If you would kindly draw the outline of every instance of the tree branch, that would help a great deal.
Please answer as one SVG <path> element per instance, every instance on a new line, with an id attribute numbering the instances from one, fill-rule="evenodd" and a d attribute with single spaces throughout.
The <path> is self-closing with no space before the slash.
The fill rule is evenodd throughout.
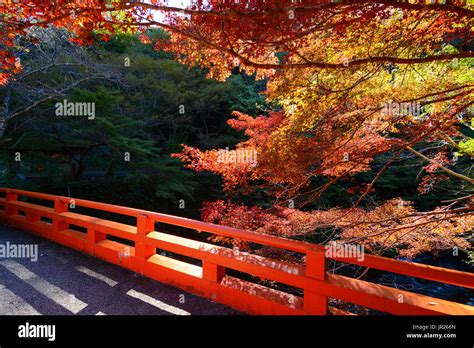
<path id="1" fill-rule="evenodd" d="M 472 184 L 474 183 L 474 179 L 472 179 L 459 173 L 453 171 L 443 166 L 437 162 L 431 159 L 407 145 L 406 149 L 407 149 L 421 158 L 425 160 L 438 166 L 438 168 L 442 170 L 448 174 L 457 178 L 461 180 L 466 181 Z"/>

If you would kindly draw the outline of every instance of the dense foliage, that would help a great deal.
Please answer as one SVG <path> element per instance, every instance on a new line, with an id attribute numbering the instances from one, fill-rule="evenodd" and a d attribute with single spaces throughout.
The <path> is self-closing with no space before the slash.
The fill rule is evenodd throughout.
<path id="1" fill-rule="evenodd" d="M 151 46 L 141 43 L 135 34 L 124 34 L 116 36 L 106 43 L 99 41 L 89 48 L 66 42 L 70 34 L 62 31 L 49 29 L 33 31 L 19 44 L 23 69 L 0 90 L 0 96 L 4 102 L 5 126 L 2 144 L 4 164 L 3 184 L 57 193 L 68 194 L 153 209 L 178 209 L 180 199 L 186 200 L 190 208 L 199 204 L 201 199 L 219 195 L 219 184 L 207 177 L 198 178 L 183 168 L 178 160 L 170 158 L 169 154 L 179 150 L 181 142 L 204 148 L 234 144 L 243 138 L 228 128 L 226 121 L 234 109 L 255 114 L 257 107 L 265 107 L 264 97 L 259 94 L 262 83 L 255 83 L 253 78 L 237 72 L 223 84 L 205 78 L 206 72 L 198 68 L 191 69 L 172 60 L 168 54 L 156 52 Z M 64 102 L 86 102 L 95 104 L 95 117 L 68 117 L 55 115 L 55 104 Z M 149 32 L 149 36 L 164 36 L 162 32 Z M 16 153 L 21 155 L 20 161 L 16 161 Z"/>
<path id="2" fill-rule="evenodd" d="M 119 50 L 120 39 L 112 35 L 138 31 L 142 43 L 153 43 L 156 50 L 172 53 L 175 60 L 195 67 L 176 79 L 172 71 L 185 68 L 168 61 L 144 57 L 123 80 L 130 89 L 121 107 L 113 110 L 120 117 L 126 115 L 122 129 L 111 123 L 104 124 L 114 130 L 110 145 L 143 151 L 147 159 L 164 146 L 191 169 L 221 175 L 227 199 L 204 204 L 203 215 L 204 220 L 290 237 L 305 235 L 323 243 L 333 238 L 362 244 L 375 253 L 391 251 L 410 257 L 422 252 L 456 248 L 464 250 L 470 247 L 467 241 L 473 225 L 472 130 L 473 58 L 472 5 L 462 1 L 448 1 L 443 3 L 386 1 L 293 1 L 287 0 L 252 1 L 197 1 L 185 9 L 170 6 L 161 1 L 139 2 L 89 0 L 85 1 L 58 1 L 42 6 L 28 1 L 2 8 L 3 71 L 0 79 L 5 83 L 21 72 L 21 62 L 15 59 L 14 47 L 18 36 L 25 36 L 33 27 L 53 25 L 68 28 L 75 36 L 70 40 L 79 44 L 91 44 L 99 38 Z M 266 96 L 270 107 L 259 113 L 254 104 L 264 104 L 255 93 L 258 86 L 237 72 L 236 68 L 268 81 Z M 172 176 L 168 185 L 178 192 L 188 192 L 189 177 Z M 232 110 L 235 116 L 228 121 L 231 128 L 245 133 L 246 139 L 239 140 L 223 123 Z M 163 28 L 170 36 L 150 36 L 146 30 L 151 27 Z M 192 111 L 184 117 L 179 116 L 179 104 Z M 222 85 L 204 81 L 204 76 L 226 82 Z M 217 107 L 216 95 L 227 101 L 224 108 Z M 156 92 L 171 103 L 159 106 Z M 130 129 L 142 134 L 129 143 Z M 181 151 L 176 148 L 181 141 L 184 145 Z"/>

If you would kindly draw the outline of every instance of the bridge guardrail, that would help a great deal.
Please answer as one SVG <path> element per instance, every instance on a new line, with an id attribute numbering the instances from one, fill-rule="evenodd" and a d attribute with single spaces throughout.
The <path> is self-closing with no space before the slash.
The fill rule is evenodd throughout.
<path id="1" fill-rule="evenodd" d="M 363 260 L 352 258 L 327 257 L 322 246 L 238 229 L 160 213 L 85 200 L 14 189 L 0 188 L 5 195 L 0 201 L 0 207 L 4 208 L 0 218 L 14 226 L 135 271 L 149 277 L 249 313 L 258 314 L 351 314 L 336 308 L 328 307 L 328 298 L 337 299 L 392 314 L 435 315 L 449 314 L 460 315 L 474 315 L 474 307 L 414 293 L 340 275 L 329 273 L 326 269 L 327 259 L 468 288 L 474 288 L 474 274 L 366 254 Z M 306 255 L 306 266 L 292 264 L 159 231 L 155 230 L 155 223 L 161 223 L 219 235 L 295 252 Z M 227 273 L 229 269 L 301 289 L 303 296 L 288 293 L 232 276 Z M 79 214 L 68 208 L 72 200 L 75 206 L 128 216 L 136 219 L 136 225 L 129 225 L 88 215 Z M 201 266 L 157 253 L 156 249 L 198 260 Z M 50 206 L 22 201 L 19 197 L 32 198 L 47 201 Z M 81 227 L 85 232 L 72 229 L 71 225 Z M 106 236 L 115 236 L 116 240 L 109 240 Z"/>

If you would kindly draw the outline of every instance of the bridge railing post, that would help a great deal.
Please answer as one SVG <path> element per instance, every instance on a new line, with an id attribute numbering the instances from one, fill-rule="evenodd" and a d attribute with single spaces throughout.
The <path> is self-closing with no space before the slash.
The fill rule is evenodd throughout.
<path id="1" fill-rule="evenodd" d="M 325 281 L 326 271 L 326 261 L 324 251 L 312 246 L 308 248 L 306 256 L 306 275 L 310 280 L 313 279 L 321 281 Z M 326 296 L 318 292 L 314 288 L 314 286 L 309 286 L 304 289 L 304 311 L 309 314 L 326 315 L 328 310 L 328 306 L 327 304 L 328 300 Z"/>
<path id="2" fill-rule="evenodd" d="M 95 244 L 99 242 L 106 239 L 106 234 L 104 233 L 99 232 L 95 230 L 94 226 L 91 226 L 87 227 L 87 245 L 85 249 L 86 252 L 95 255 Z"/>
<path id="3" fill-rule="evenodd" d="M 63 202 L 58 198 L 54 200 L 54 210 L 56 214 L 60 214 L 66 212 L 68 212 L 68 208 L 69 208 L 67 203 Z M 69 224 L 61 221 L 60 222 L 58 218 L 54 218 L 52 224 L 53 232 L 58 232 L 62 230 L 69 228 Z"/>
<path id="4" fill-rule="evenodd" d="M 24 212 L 26 213 L 26 220 L 31 223 L 37 222 L 40 221 L 40 215 L 34 213 L 28 210 L 28 211 Z"/>
<path id="5" fill-rule="evenodd" d="M 202 260 L 202 278 L 213 283 L 219 284 L 226 273 L 226 268 L 215 263 L 206 260 Z M 217 301 L 218 296 L 216 292 L 212 290 L 209 294 L 212 300 Z"/>
<path id="6" fill-rule="evenodd" d="M 226 271 L 225 267 L 219 265 L 205 260 L 203 262 L 203 279 L 205 279 L 214 282 L 219 283 L 225 275 Z"/>
<path id="7" fill-rule="evenodd" d="M 146 243 L 146 235 L 154 230 L 154 221 L 144 214 L 137 215 L 137 237 L 135 243 L 135 257 L 137 261 L 137 271 L 143 274 L 144 270 L 144 265 L 148 258 L 152 256 L 156 253 L 156 249 Z"/>
<path id="8" fill-rule="evenodd" d="M 5 210 L 5 216 L 10 217 L 8 216 L 13 216 L 18 215 L 18 209 L 11 206 L 8 202 L 15 201 L 19 200 L 18 199 L 18 197 L 17 193 L 7 190 L 5 196 L 5 198 L 7 202 Z"/>

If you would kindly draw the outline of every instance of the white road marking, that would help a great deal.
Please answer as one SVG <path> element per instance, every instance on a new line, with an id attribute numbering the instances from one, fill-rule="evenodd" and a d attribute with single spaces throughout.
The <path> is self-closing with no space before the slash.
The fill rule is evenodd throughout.
<path id="1" fill-rule="evenodd" d="M 127 292 L 127 295 L 141 300 L 160 309 L 176 315 L 190 315 L 190 313 L 181 309 L 167 304 L 154 298 L 142 293 L 136 291 L 132 289 Z"/>
<path id="2" fill-rule="evenodd" d="M 11 291 L 3 285 L 0 284 L 0 315 L 42 315 L 33 308 L 33 307 L 20 297 L 16 295 Z"/>
<path id="3" fill-rule="evenodd" d="M 0 264 L 16 276 L 31 286 L 36 290 L 56 303 L 75 314 L 76 314 L 89 305 L 83 302 L 75 297 L 74 295 L 67 292 L 43 279 L 22 265 L 14 261 L 8 260 L 0 261 Z"/>
<path id="4" fill-rule="evenodd" d="M 108 285 L 112 287 L 113 287 L 119 283 L 105 276 L 87 268 L 82 266 L 79 266 L 75 269 L 77 270 L 92 277 L 102 281 Z"/>

